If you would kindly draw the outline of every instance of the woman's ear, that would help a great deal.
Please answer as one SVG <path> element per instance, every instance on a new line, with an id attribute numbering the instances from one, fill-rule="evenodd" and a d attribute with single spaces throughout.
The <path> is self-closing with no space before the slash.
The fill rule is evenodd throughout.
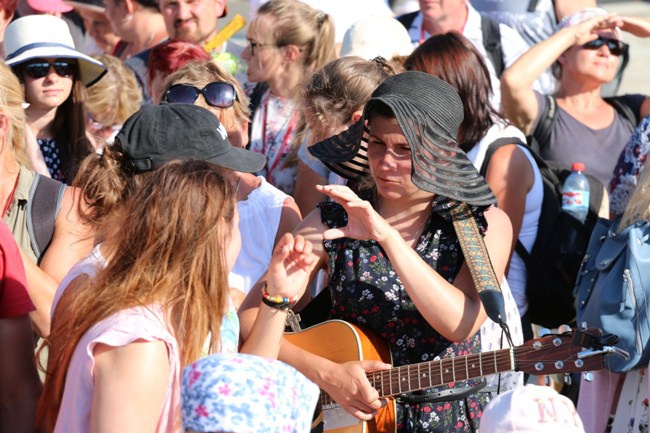
<path id="1" fill-rule="evenodd" d="M 288 63 L 295 61 L 299 56 L 301 52 L 301 48 L 296 45 L 291 44 L 285 46 L 283 52 L 283 60 L 284 60 Z"/>
<path id="2" fill-rule="evenodd" d="M 348 124 L 352 125 L 358 122 L 361 118 L 363 113 L 362 110 L 357 110 L 353 112 L 350 118 L 350 123 Z"/>

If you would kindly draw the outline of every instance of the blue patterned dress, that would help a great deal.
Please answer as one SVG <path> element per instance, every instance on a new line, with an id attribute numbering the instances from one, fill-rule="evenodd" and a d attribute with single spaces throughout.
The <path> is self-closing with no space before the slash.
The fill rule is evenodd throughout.
<path id="1" fill-rule="evenodd" d="M 453 343 L 443 337 L 429 325 L 414 305 L 380 245 L 374 241 L 361 241 L 348 238 L 324 241 L 324 246 L 329 256 L 329 288 L 332 300 L 331 317 L 344 320 L 365 327 L 386 340 L 390 346 L 394 365 L 398 366 L 433 360 L 437 356 L 458 356 L 481 352 L 480 332 L 465 341 Z M 487 394 L 478 393 L 453 401 L 397 405 L 398 432 L 433 432 L 448 433 L 477 431 L 480 417 L 488 399 Z M 451 283 L 465 261 L 452 223 L 450 210 L 454 203 L 445 198 L 435 198 L 433 204 L 431 214 L 415 248 L 419 256 Z M 464 381 L 414 394 L 428 393 L 455 387 L 476 386 L 480 381 Z M 484 233 L 488 226 L 482 212 L 474 212 L 480 229 Z M 342 207 L 337 212 L 346 212 Z"/>

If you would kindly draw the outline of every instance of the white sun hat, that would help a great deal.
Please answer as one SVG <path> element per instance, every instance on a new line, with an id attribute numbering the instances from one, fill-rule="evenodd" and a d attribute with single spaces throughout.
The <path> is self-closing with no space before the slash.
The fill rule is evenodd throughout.
<path id="1" fill-rule="evenodd" d="M 74 43 L 67 24 L 61 19 L 51 15 L 30 15 L 13 21 L 6 29 L 4 38 L 5 62 L 8 66 L 14 67 L 32 59 L 43 58 L 64 58 L 77 59 L 79 68 L 80 80 L 88 87 L 100 79 L 106 72 L 106 67 L 100 62 L 74 49 Z"/>
<path id="2" fill-rule="evenodd" d="M 379 56 L 389 60 L 394 57 L 399 56 L 408 56 L 413 50 L 413 46 L 408 32 L 404 26 L 395 18 L 383 16 L 372 16 L 361 19 L 354 24 L 346 31 L 340 51 L 340 57 L 353 56 L 357 56 L 369 60 Z"/>

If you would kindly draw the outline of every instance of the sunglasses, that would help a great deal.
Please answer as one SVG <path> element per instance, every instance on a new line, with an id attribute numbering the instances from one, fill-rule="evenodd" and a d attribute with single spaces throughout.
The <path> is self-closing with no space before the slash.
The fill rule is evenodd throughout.
<path id="1" fill-rule="evenodd" d="M 234 85 L 227 82 L 213 82 L 208 84 L 202 89 L 186 84 L 177 84 L 170 87 L 165 94 L 165 102 L 170 103 L 179 103 L 194 104 L 198 97 L 201 93 L 208 105 L 219 108 L 227 108 L 232 107 L 237 97 Z"/>
<path id="2" fill-rule="evenodd" d="M 29 63 L 25 65 L 25 73 L 32 78 L 37 79 L 45 77 L 49 72 L 51 67 L 53 67 L 56 74 L 65 78 L 73 76 L 76 70 L 76 62 L 64 60 L 57 60 L 53 62 L 40 61 Z"/>
<path id="3" fill-rule="evenodd" d="M 587 43 L 582 46 L 585 49 L 596 50 L 600 48 L 601 46 L 606 45 L 612 55 L 619 56 L 626 53 L 629 45 L 617 39 L 609 38 L 603 36 L 599 36 L 598 38 Z"/>

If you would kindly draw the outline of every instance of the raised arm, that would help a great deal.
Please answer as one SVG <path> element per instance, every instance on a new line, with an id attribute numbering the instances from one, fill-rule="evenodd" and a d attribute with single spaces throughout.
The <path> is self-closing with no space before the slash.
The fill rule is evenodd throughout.
<path id="1" fill-rule="evenodd" d="M 316 383 L 349 412 L 361 419 L 369 420 L 382 403 L 376 390 L 371 386 L 366 377 L 365 372 L 391 367 L 383 363 L 374 361 L 352 362 L 339 364 L 313 354 L 282 339 L 279 348 L 278 359 L 290 364 Z M 267 282 L 268 278 L 265 274 L 251 290 L 239 310 L 242 334 L 245 340 L 242 352 L 253 353 L 246 347 L 254 337 L 253 333 L 264 329 L 265 316 L 273 312 L 261 302 L 261 290 Z M 301 290 L 305 291 L 307 284 L 326 263 L 327 255 L 322 246 L 322 234 L 326 227 L 320 222 L 320 210 L 316 209 L 308 215 L 296 229 L 295 234 L 301 236 L 312 244 L 311 253 L 312 260 L 307 269 L 309 277 L 302 284 Z M 309 296 L 308 291 L 302 296 Z M 277 345 L 278 340 L 271 340 Z"/>
<path id="2" fill-rule="evenodd" d="M 464 264 L 452 284 L 431 268 L 388 222 L 381 217 L 372 207 L 369 202 L 362 200 L 348 188 L 343 186 L 330 185 L 320 188 L 329 196 L 345 207 L 349 216 L 348 226 L 325 231 L 324 236 L 329 239 L 346 236 L 357 239 L 374 239 L 382 246 L 401 281 L 418 310 L 432 327 L 448 340 L 455 341 L 465 340 L 476 333 L 486 318 L 485 312 L 466 263 Z M 488 224 L 488 229 L 484 240 L 495 271 L 497 280 L 501 281 L 509 258 L 512 233 L 510 222 L 504 212 L 496 208 L 492 208 L 485 213 Z"/>
<path id="3" fill-rule="evenodd" d="M 502 105 L 504 114 L 510 121 L 527 135 L 532 132 L 538 112 L 537 99 L 532 87 L 536 79 L 549 67 L 568 49 L 574 45 L 582 45 L 598 37 L 596 32 L 621 26 L 621 19 L 613 15 L 602 15 L 582 22 L 579 24 L 561 29 L 546 40 L 533 46 L 526 52 L 511 66 L 505 70 L 501 78 Z"/>

